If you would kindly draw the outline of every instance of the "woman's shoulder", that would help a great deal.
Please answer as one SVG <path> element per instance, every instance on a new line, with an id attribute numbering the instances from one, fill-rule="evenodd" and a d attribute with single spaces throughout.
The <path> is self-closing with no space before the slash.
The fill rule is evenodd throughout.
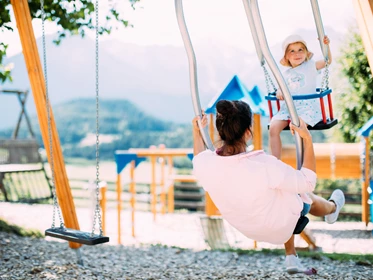
<path id="1" fill-rule="evenodd" d="M 268 154 L 262 150 L 258 150 L 254 151 L 248 152 L 239 156 L 239 157 L 243 158 L 247 158 L 256 161 L 269 161 L 273 160 L 274 157 L 273 156 Z"/>
<path id="2" fill-rule="evenodd" d="M 208 149 L 206 150 L 202 152 L 201 152 L 193 157 L 193 162 L 200 160 L 202 160 L 213 157 L 217 155 L 215 151 L 212 151 Z"/>

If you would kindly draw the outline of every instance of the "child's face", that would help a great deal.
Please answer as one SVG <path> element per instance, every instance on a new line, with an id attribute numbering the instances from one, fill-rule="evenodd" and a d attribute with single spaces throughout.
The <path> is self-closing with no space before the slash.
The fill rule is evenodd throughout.
<path id="1" fill-rule="evenodd" d="M 292 43 L 294 44 L 290 44 L 287 49 L 285 58 L 289 61 L 292 67 L 296 67 L 303 63 L 306 59 L 307 55 L 307 50 L 303 44 L 301 43 Z"/>

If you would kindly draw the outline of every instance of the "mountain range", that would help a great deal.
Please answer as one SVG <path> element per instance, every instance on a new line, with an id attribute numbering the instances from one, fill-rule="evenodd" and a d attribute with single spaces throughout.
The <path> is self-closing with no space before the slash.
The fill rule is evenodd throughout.
<path id="1" fill-rule="evenodd" d="M 187 56 L 183 47 L 169 46 L 140 46 L 113 40 L 108 40 L 100 43 L 99 58 L 100 86 L 100 99 L 126 99 L 134 103 L 142 110 L 148 114 L 161 119 L 178 123 L 188 123 L 193 115 L 193 108 L 190 94 L 188 64 Z M 49 93 L 52 106 L 80 98 L 95 98 L 95 44 L 93 40 L 74 36 L 64 39 L 58 47 L 52 42 L 55 36 L 47 36 L 47 52 Z M 199 92 L 202 107 L 206 106 L 215 95 L 222 92 L 234 75 L 238 75 L 247 88 L 251 89 L 256 84 L 266 94 L 263 71 L 260 67 L 259 61 L 255 52 L 246 51 L 242 48 L 209 42 L 194 46 L 197 60 Z M 2 85 L 2 89 L 12 89 L 29 90 L 30 86 L 22 53 L 5 59 L 5 64 L 14 64 L 13 75 L 13 82 Z M 0 96 L 0 113 L 2 117 L 0 124 L 0 129 L 15 125 L 20 109 L 17 98 L 9 96 Z M 317 35 L 315 30 L 298 30 L 313 49 L 319 48 L 318 42 L 314 39 Z M 334 58 L 343 36 L 328 28 L 328 35 L 332 38 Z M 281 57 L 282 50 L 280 45 L 276 45 L 272 48 L 274 57 L 277 62 Z M 30 95 L 26 108 L 30 115 L 36 114 L 33 101 Z M 36 41 L 42 58 L 41 40 Z"/>

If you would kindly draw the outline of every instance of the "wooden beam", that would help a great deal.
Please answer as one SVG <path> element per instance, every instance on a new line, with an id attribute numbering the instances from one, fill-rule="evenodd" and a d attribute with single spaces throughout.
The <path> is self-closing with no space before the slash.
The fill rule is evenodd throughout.
<path id="1" fill-rule="evenodd" d="M 370 185 L 370 146 L 369 137 L 364 137 L 365 143 L 365 163 L 364 170 L 365 174 L 364 175 L 364 179 L 362 183 L 362 221 L 365 222 L 366 226 L 368 225 L 369 221 L 369 203 L 368 205 L 369 196 L 368 189 Z"/>
<path id="2" fill-rule="evenodd" d="M 213 216 L 219 216 L 221 215 L 220 212 L 212 200 L 208 192 L 205 192 L 205 212 L 208 217 Z"/>
<path id="3" fill-rule="evenodd" d="M 357 21 L 360 31 L 363 43 L 368 60 L 372 72 L 373 74 L 373 0 L 353 0 L 353 2 L 356 14 Z"/>
<path id="4" fill-rule="evenodd" d="M 50 153 L 48 135 L 48 124 L 46 106 L 46 98 L 44 77 L 33 29 L 31 16 L 27 0 L 11 0 L 19 34 L 29 78 L 37 112 L 42 137 L 48 156 Z M 56 128 L 52 111 L 51 112 L 52 146 L 53 152 L 56 190 L 60 206 L 66 227 L 74 229 L 79 229 L 74 203 L 66 172 L 58 133 Z M 70 247 L 75 249 L 79 248 L 82 244 L 70 243 Z"/>
<path id="5" fill-rule="evenodd" d="M 253 131 L 253 140 L 254 150 L 260 150 L 263 148 L 262 145 L 262 136 L 261 119 L 261 115 L 259 114 L 254 114 Z"/>
<path id="6" fill-rule="evenodd" d="M 121 244 L 121 204 L 122 206 L 121 195 L 122 191 L 121 186 L 121 175 L 119 174 L 117 174 L 116 190 L 117 192 L 117 216 L 118 232 L 117 230 L 118 238 L 118 244 Z"/>
<path id="7" fill-rule="evenodd" d="M 210 119 L 209 132 L 212 143 L 214 143 L 215 139 L 214 138 L 215 131 L 214 120 L 214 115 L 212 114 L 210 114 Z"/>
<path id="8" fill-rule="evenodd" d="M 135 174 L 135 170 L 136 164 L 135 160 L 132 160 L 130 164 L 130 189 L 131 197 L 130 201 L 131 211 L 131 223 L 132 233 L 132 237 L 135 237 L 135 213 L 136 193 Z"/>

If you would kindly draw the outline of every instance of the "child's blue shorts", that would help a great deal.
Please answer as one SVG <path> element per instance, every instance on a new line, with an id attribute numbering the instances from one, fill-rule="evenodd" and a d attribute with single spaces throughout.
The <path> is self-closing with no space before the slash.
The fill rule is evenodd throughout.
<path id="1" fill-rule="evenodd" d="M 303 210 L 301 212 L 301 216 L 304 216 L 309 213 L 310 209 L 310 204 L 306 203 L 303 203 Z"/>

